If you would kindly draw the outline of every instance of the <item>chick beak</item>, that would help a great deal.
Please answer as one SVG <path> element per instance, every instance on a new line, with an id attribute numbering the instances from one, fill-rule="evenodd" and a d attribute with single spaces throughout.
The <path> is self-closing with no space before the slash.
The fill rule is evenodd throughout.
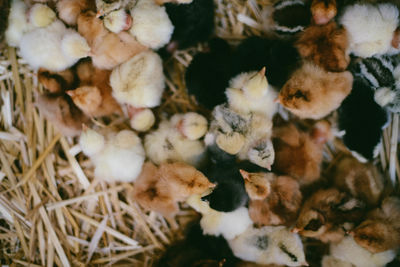
<path id="1" fill-rule="evenodd" d="M 352 231 L 346 231 L 346 234 L 352 236 L 354 236 L 354 232 Z"/>
<path id="2" fill-rule="evenodd" d="M 303 266 L 309 266 L 308 262 L 304 262 L 300 265 Z"/>
<path id="3" fill-rule="evenodd" d="M 104 15 L 103 14 L 102 10 L 99 10 L 96 14 L 96 18 L 100 18 Z"/>
<path id="4" fill-rule="evenodd" d="M 280 103 L 280 100 L 278 96 L 275 100 L 274 98 L 274 103 Z"/>
<path id="5" fill-rule="evenodd" d="M 241 169 L 239 169 L 239 171 L 244 180 L 249 181 L 250 181 L 249 176 L 250 176 L 249 173 Z"/>
<path id="6" fill-rule="evenodd" d="M 75 94 L 74 90 L 67 90 L 66 93 L 68 95 L 71 97 L 75 96 Z"/>
<path id="7" fill-rule="evenodd" d="M 261 76 L 265 76 L 266 69 L 264 66 L 259 72 L 258 74 Z"/>
<path id="8" fill-rule="evenodd" d="M 129 14 L 127 14 L 127 15 L 124 28 L 122 29 L 125 31 L 129 30 L 131 28 L 133 21 L 132 16 Z"/>
<path id="9" fill-rule="evenodd" d="M 82 123 L 82 129 L 84 132 L 88 130 L 89 129 L 87 125 L 84 123 Z"/>
<path id="10" fill-rule="evenodd" d="M 297 233 L 301 231 L 301 229 L 295 227 L 291 229 L 292 234 L 293 233 Z M 307 264 L 307 266 L 308 266 L 308 265 Z"/>

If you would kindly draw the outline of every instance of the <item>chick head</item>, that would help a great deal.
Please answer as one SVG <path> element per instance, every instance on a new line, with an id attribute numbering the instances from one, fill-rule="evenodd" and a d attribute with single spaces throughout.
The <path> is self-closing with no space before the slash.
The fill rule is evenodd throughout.
<path id="1" fill-rule="evenodd" d="M 128 149 L 134 147 L 138 145 L 141 145 L 141 140 L 133 131 L 127 130 L 122 130 L 114 137 L 113 142 L 114 144 L 120 148 L 123 148 Z"/>
<path id="2" fill-rule="evenodd" d="M 304 236 L 310 237 L 314 237 L 318 236 L 324 232 L 325 232 L 326 228 L 325 223 L 325 217 L 319 212 L 315 210 L 311 209 L 304 212 L 301 212 L 298 218 L 296 223 L 295 228 L 292 229 L 292 232 L 297 233 L 299 233 Z"/>
<path id="3" fill-rule="evenodd" d="M 277 248 L 275 256 L 275 262 L 279 264 L 290 266 L 309 266 L 305 259 L 305 256 L 302 242 L 300 238 L 297 234 L 292 233 L 288 231 L 286 227 L 277 227 L 278 231 L 274 231 L 271 235 L 271 237 L 276 243 Z"/>
<path id="4" fill-rule="evenodd" d="M 151 109 L 145 108 L 138 108 L 140 109 L 135 109 L 135 111 L 133 112 L 127 111 L 131 114 L 129 114 L 130 118 L 130 125 L 133 129 L 137 131 L 144 132 L 148 130 L 153 126 L 155 121 L 155 117 Z"/>
<path id="5" fill-rule="evenodd" d="M 208 127 L 208 123 L 205 117 L 197 113 L 191 112 L 184 114 L 183 118 L 178 122 L 177 126 L 176 126 L 181 133 L 190 140 L 196 140 L 202 137 L 206 134 Z"/>
<path id="6" fill-rule="evenodd" d="M 50 8 L 46 5 L 40 4 L 36 4 L 30 9 L 29 14 L 29 18 L 30 24 L 31 22 L 34 27 L 45 27 L 51 24 L 56 18 L 56 13 Z"/>
<path id="7" fill-rule="evenodd" d="M 243 90 L 245 95 L 252 99 L 258 99 L 266 95 L 269 86 L 265 74 L 265 67 L 264 67 L 257 73 L 256 73 L 248 79 L 248 80 L 244 85 L 242 89 Z"/>
<path id="8" fill-rule="evenodd" d="M 245 136 L 241 134 L 236 132 L 226 134 L 222 133 L 218 133 L 216 139 L 216 144 L 217 144 L 219 148 L 232 155 L 236 154 L 241 150 L 244 145 L 246 141 L 246 140 Z"/>
<path id="9" fill-rule="evenodd" d="M 78 59 L 83 58 L 88 56 L 90 51 L 90 48 L 86 40 L 86 39 L 76 32 L 72 31 L 68 31 L 64 36 L 61 43 L 61 48 L 65 56 L 72 57 L 70 58 Z"/>
<path id="10" fill-rule="evenodd" d="M 270 194 L 271 190 L 271 182 L 273 179 L 275 175 L 272 173 L 259 172 L 257 173 L 250 173 L 241 169 L 239 170 L 244 180 L 245 184 L 246 191 L 251 199 L 254 200 L 262 200 L 264 199 Z"/>
<path id="11" fill-rule="evenodd" d="M 270 170 L 275 158 L 275 153 L 272 142 L 269 138 L 267 139 L 263 139 L 258 141 L 248 152 L 248 157 L 251 162 L 267 169 Z"/>
<path id="12" fill-rule="evenodd" d="M 85 126 L 84 125 L 79 141 L 80 146 L 85 155 L 89 156 L 90 157 L 95 155 L 101 151 L 104 148 L 105 144 L 105 140 L 104 136 L 94 130 L 91 129 Z"/>
<path id="13" fill-rule="evenodd" d="M 314 22 L 318 25 L 322 25 L 327 23 L 336 16 L 337 12 L 336 4 L 336 0 L 325 1 L 313 0 L 312 3 L 311 7 L 311 11 Z"/>
<path id="14" fill-rule="evenodd" d="M 107 15 L 104 18 L 103 22 L 105 27 L 112 32 L 117 33 L 128 30 L 131 28 L 132 24 L 132 19 L 131 15 L 127 13 L 124 9 L 119 9 L 111 12 Z"/>
<path id="15" fill-rule="evenodd" d="M 349 232 L 351 236 L 352 235 L 355 241 L 362 247 L 373 253 L 377 253 L 385 251 L 390 248 L 393 249 L 399 246 L 395 244 L 390 244 L 390 237 L 393 233 L 392 228 L 388 227 L 388 225 L 383 223 L 384 222 L 376 221 L 366 220 L 353 230 Z"/>
<path id="16" fill-rule="evenodd" d="M 72 98 L 72 99 L 75 105 L 79 107 L 82 110 L 89 113 L 96 110 L 101 104 L 102 102 L 102 97 L 99 89 L 95 86 L 84 86 L 71 90 L 65 92 Z"/>

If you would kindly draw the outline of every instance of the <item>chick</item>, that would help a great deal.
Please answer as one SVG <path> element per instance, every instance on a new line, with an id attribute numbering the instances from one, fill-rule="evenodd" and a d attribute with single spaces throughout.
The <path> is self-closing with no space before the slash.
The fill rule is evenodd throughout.
<path id="1" fill-rule="evenodd" d="M 340 189 L 345 190 L 355 197 L 363 201 L 368 204 L 373 206 L 377 205 L 383 192 L 384 186 L 384 178 L 375 165 L 371 163 L 365 164 L 361 163 L 355 158 L 346 156 L 335 164 L 334 170 L 332 174 L 335 185 L 339 187 Z"/>
<path id="2" fill-rule="evenodd" d="M 323 26 L 317 25 L 307 27 L 300 35 L 299 38 L 296 42 L 296 47 L 303 58 L 311 61 L 315 64 L 323 68 L 327 71 L 339 72 L 345 70 L 350 62 L 350 58 L 347 51 L 348 45 L 348 39 L 346 30 L 337 26 L 335 22 L 331 22 Z"/>
<path id="3" fill-rule="evenodd" d="M 300 266 L 304 265 L 309 266 L 305 260 L 303 245 L 300 238 L 297 234 L 291 233 L 285 226 L 265 226 L 261 228 L 256 228 L 250 227 L 244 232 L 232 240 L 227 240 L 234 255 L 239 258 L 248 261 L 255 262 L 259 264 L 279 264 L 287 266 Z"/>
<path id="4" fill-rule="evenodd" d="M 338 73 L 328 72 L 313 64 L 309 63 L 305 63 L 301 68 L 294 72 L 290 79 L 284 85 L 279 94 L 279 102 L 287 109 L 297 116 L 301 118 L 319 119 L 326 116 L 339 107 L 342 102 L 350 92 L 352 88 L 353 77 L 350 72 L 347 71 Z"/>
<path id="5" fill-rule="evenodd" d="M 231 49 L 227 42 L 222 39 L 215 38 L 208 42 L 209 47 L 209 51 L 198 53 L 194 56 L 187 69 L 186 68 L 185 79 L 187 90 L 189 95 L 194 95 L 198 103 L 209 109 L 213 108 L 217 105 L 221 104 L 226 101 L 225 90 L 229 84 L 229 79 L 231 78 L 232 58 L 233 58 Z M 213 97 L 209 97 L 212 93 Z M 206 80 L 205 77 L 209 77 Z"/>
<path id="6" fill-rule="evenodd" d="M 45 118 L 49 120 L 63 135 L 68 136 L 75 136 L 80 134 L 82 130 L 82 124 L 87 122 L 88 118 L 74 105 L 69 97 L 65 95 L 49 94 L 45 94 L 39 96 L 36 101 L 36 105 Z"/>
<path id="7" fill-rule="evenodd" d="M 131 28 L 132 24 L 132 16 L 129 14 L 123 9 L 119 9 L 109 13 L 108 15 L 104 17 L 103 22 L 104 20 L 104 26 L 109 30 L 112 32 L 117 33 L 128 30 Z"/>
<path id="8" fill-rule="evenodd" d="M 339 19 L 339 23 L 342 24 L 349 34 L 349 46 L 350 52 L 357 56 L 364 57 L 369 57 L 380 54 L 384 54 L 392 50 L 392 40 L 399 21 L 399 13 L 398 9 L 395 5 L 388 3 L 382 3 L 377 5 L 367 4 L 356 4 L 347 6 Z"/>
<path id="9" fill-rule="evenodd" d="M 249 212 L 250 217 L 254 223 L 261 225 L 291 225 L 296 219 L 302 200 L 299 183 L 293 178 L 286 176 L 278 176 L 272 173 L 249 173 L 244 171 L 240 171 L 245 181 L 246 190 L 250 197 Z M 264 185 L 259 183 L 264 180 Z M 261 194 L 259 194 L 267 191 L 268 193 Z M 268 187 L 264 186 L 267 182 Z"/>
<path id="10" fill-rule="evenodd" d="M 121 32 L 117 34 L 108 31 L 103 24 L 102 20 L 99 19 L 94 12 L 89 10 L 80 14 L 77 19 L 78 31 L 87 41 L 91 49 L 90 57 L 92 57 L 93 63 L 97 68 L 104 69 L 111 69 L 124 62 L 136 55 L 148 49 L 139 43 L 133 36 L 126 32 Z"/>
<path id="11" fill-rule="evenodd" d="M 122 104 L 128 104 L 140 108 L 145 107 L 149 108 L 157 106 L 160 104 L 162 95 L 165 85 L 165 78 L 163 73 L 162 60 L 157 54 L 151 51 L 145 51 L 133 57 L 113 70 L 110 77 L 110 84 L 113 91 L 113 95 L 118 102 Z"/>
<path id="12" fill-rule="evenodd" d="M 252 223 L 251 219 L 249 217 L 247 208 L 243 207 L 237 209 L 231 212 L 220 212 L 210 208 L 208 203 L 201 200 L 201 195 L 192 195 L 187 199 L 187 203 L 198 212 L 202 213 L 202 217 L 200 221 L 200 225 L 203 230 L 203 234 L 218 236 L 221 235 L 227 240 L 232 239 L 244 232 Z"/>
<path id="13" fill-rule="evenodd" d="M 337 5 L 336 0 L 313 0 L 311 4 L 311 12 L 313 20 L 315 24 L 320 25 L 326 24 L 333 19 L 336 15 L 338 10 L 337 9 Z"/>
<path id="14" fill-rule="evenodd" d="M 136 181 L 133 193 L 135 200 L 145 208 L 159 212 L 166 217 L 173 217 L 179 210 L 177 203 L 180 201 L 184 201 L 190 196 L 196 194 L 200 194 L 209 189 L 215 186 L 200 172 L 193 167 L 184 163 L 164 163 L 157 167 L 151 163 L 148 162 L 144 164 L 143 169 L 139 177 Z"/>
<path id="15" fill-rule="evenodd" d="M 372 253 L 357 244 L 352 237 L 349 236 L 344 238 L 341 242 L 336 244 L 332 243 L 330 247 L 330 252 L 333 257 L 345 262 L 347 262 L 357 267 L 382 267 L 394 259 L 396 255 L 396 251 L 390 250 L 379 253 Z"/>
<path id="16" fill-rule="evenodd" d="M 78 79 L 76 75 L 72 69 L 67 69 L 63 71 L 59 72 L 54 72 L 41 68 L 38 72 L 37 77 L 38 75 L 38 81 L 42 84 L 45 89 L 51 93 L 61 93 L 67 90 L 75 89 L 78 83 Z"/>
<path id="17" fill-rule="evenodd" d="M 174 27 L 174 28 L 170 44 L 167 46 L 172 46 L 176 49 L 184 49 L 206 40 L 210 37 L 214 30 L 214 0 L 194 0 L 191 3 L 185 4 L 166 3 L 165 6 L 168 16 Z M 171 52 L 174 49 L 167 49 Z"/>
<path id="18" fill-rule="evenodd" d="M 364 80 L 356 77 L 353 84 L 352 92 L 343 102 L 338 110 L 338 119 L 339 129 L 344 132 L 343 139 L 344 143 L 352 152 L 357 159 L 363 161 L 371 160 L 378 155 L 382 134 L 382 130 L 385 126 L 388 120 L 386 111 L 374 101 L 374 92 Z"/>
<path id="19" fill-rule="evenodd" d="M 279 39 L 275 39 L 258 37 L 253 36 L 242 41 L 237 48 L 232 59 L 232 75 L 236 75 L 243 72 L 258 71 L 264 67 L 266 68 L 266 75 L 268 78 L 268 83 L 277 88 L 281 88 L 288 79 L 294 70 L 297 69 L 300 61 L 300 57 L 298 52 L 291 41 L 287 41 Z"/>
<path id="20" fill-rule="evenodd" d="M 98 137 L 102 134 L 91 129 L 87 129 L 80 135 L 80 144 L 83 152 L 91 158 L 95 166 L 95 178 L 109 182 L 119 181 L 124 182 L 133 182 L 140 174 L 145 157 L 145 153 L 140 138 L 132 131 L 128 130 L 124 130 L 117 132 L 107 132 L 103 138 Z"/>
<path id="21" fill-rule="evenodd" d="M 315 181 L 320 177 L 323 147 L 325 143 L 331 138 L 330 124 L 325 121 L 320 121 L 314 125 L 314 128 L 309 132 L 300 131 L 295 125 L 291 123 L 276 127 L 273 133 L 273 142 L 275 153 L 275 160 L 273 166 L 273 170 L 276 172 L 288 175 L 296 179 L 302 184 L 308 184 Z"/>
<path id="22" fill-rule="evenodd" d="M 153 49 L 157 49 L 162 47 L 168 43 L 174 30 L 174 27 L 166 11 L 165 7 L 160 6 L 155 3 L 154 0 L 138 0 L 137 3 L 131 12 L 132 16 L 134 19 L 132 25 L 130 29 L 130 33 L 142 44 Z M 186 27 L 189 25 L 185 25 Z"/>
<path id="23" fill-rule="evenodd" d="M 306 1 L 286 0 L 280 0 L 271 5 L 265 5 L 262 11 L 261 15 L 263 19 L 262 24 L 264 32 L 269 35 L 276 35 L 286 37 L 291 37 L 297 33 L 303 30 L 308 26 L 311 20 L 311 14 L 310 10 L 309 5 Z"/>
<path id="24" fill-rule="evenodd" d="M 206 133 L 208 129 L 208 123 L 206 118 L 199 114 L 194 112 L 189 112 L 182 115 L 183 116 L 176 115 L 172 117 L 171 118 L 171 123 L 175 125 L 180 132 L 187 138 L 190 140 L 197 140 L 204 136 Z"/>
<path id="25" fill-rule="evenodd" d="M 95 4 L 94 0 L 59 0 L 58 2 L 57 0 L 57 5 L 58 17 L 68 25 L 75 26 L 77 23 L 77 19 L 79 14 L 86 10 L 95 10 Z"/>
<path id="26" fill-rule="evenodd" d="M 27 33 L 21 38 L 20 47 L 21 56 L 25 59 L 32 68 L 37 69 L 41 67 L 53 71 L 62 71 L 72 66 L 81 58 L 88 56 L 90 49 L 85 39 L 72 29 L 67 29 L 63 23 L 59 20 L 53 21 L 53 23 L 46 27 L 38 28 Z"/>
<path id="27" fill-rule="evenodd" d="M 135 130 L 141 132 L 145 132 L 147 131 L 154 125 L 155 121 L 155 117 L 151 109 L 145 108 L 136 108 L 132 106 L 128 105 L 128 115 L 130 119 L 130 126 Z"/>
<path id="28" fill-rule="evenodd" d="M 321 189 L 312 194 L 305 202 L 302 207 L 296 223 L 295 228 L 291 231 L 297 232 L 304 236 L 316 238 L 324 242 L 338 242 L 343 239 L 345 232 L 344 223 L 358 223 L 363 218 L 365 206 L 361 201 L 351 197 L 347 194 L 335 188 L 330 188 L 328 189 Z"/>
<path id="29" fill-rule="evenodd" d="M 137 0 L 95 0 L 95 3 L 97 11 L 98 11 L 96 17 L 100 18 L 105 16 L 112 12 L 113 11 L 120 9 L 129 9 L 133 7 L 137 2 Z"/>
<path id="30" fill-rule="evenodd" d="M 191 165 L 200 166 L 205 159 L 206 154 L 204 145 L 199 139 L 191 140 L 182 133 L 183 132 L 177 128 L 182 128 L 181 119 L 185 118 L 185 115 L 179 114 L 175 114 L 169 121 L 165 120 L 160 123 L 158 129 L 146 135 L 144 140 L 144 144 L 147 156 L 155 163 L 159 164 L 163 162 L 174 161 L 186 162 Z M 194 136 L 201 136 L 200 132 L 204 132 L 204 128 L 196 128 L 192 134 Z M 185 131 L 190 128 L 185 127 Z"/>
<path id="31" fill-rule="evenodd" d="M 350 232 L 357 244 L 372 253 L 378 253 L 390 250 L 397 250 L 400 246 L 400 199 L 396 197 L 388 197 L 383 200 L 381 207 L 374 210 L 367 215 L 367 219 Z"/>
<path id="32" fill-rule="evenodd" d="M 265 115 L 271 120 L 277 109 L 277 104 L 273 101 L 277 98 L 277 94 L 273 87 L 269 85 L 265 75 L 265 67 L 258 72 L 241 73 L 230 80 L 229 86 L 226 90 L 226 95 L 230 108 L 239 113 L 246 114 L 252 112 L 259 113 Z"/>
<path id="33" fill-rule="evenodd" d="M 355 266 L 351 263 L 346 261 L 343 261 L 334 257 L 330 255 L 327 255 L 323 256 L 321 264 L 322 267 L 339 267 L 337 266 L 344 267 L 353 267 Z"/>

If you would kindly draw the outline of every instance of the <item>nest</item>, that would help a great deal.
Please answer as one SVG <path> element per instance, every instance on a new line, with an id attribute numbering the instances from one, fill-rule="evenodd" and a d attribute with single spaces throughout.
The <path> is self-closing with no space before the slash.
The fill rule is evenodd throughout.
<path id="1" fill-rule="evenodd" d="M 24 266 L 101 266 L 105 265 L 124 266 L 152 266 L 163 251 L 175 240 L 181 236 L 186 224 L 198 217 L 194 211 L 184 206 L 174 220 L 167 220 L 154 212 L 148 212 L 132 201 L 129 195 L 132 183 L 107 184 L 93 179 L 93 169 L 90 161 L 81 153 L 76 139 L 64 137 L 39 113 L 34 103 L 37 94 L 43 91 L 35 75 L 18 55 L 16 50 L 3 44 L 0 48 L 0 244 L 0 261 L 1 265 Z M 268 4 L 271 0 L 215 0 L 216 36 L 223 38 L 234 44 L 247 36 L 262 35 L 260 10 L 262 6 Z M 197 47 L 175 53 L 173 57 L 165 63 L 166 82 L 167 86 L 162 105 L 156 111 L 157 115 L 191 111 L 195 111 L 205 114 L 209 111 L 200 109 L 187 94 L 184 82 L 185 70 L 195 53 L 203 49 L 202 44 Z M 397 155 L 398 115 L 392 115 L 391 125 L 384 130 L 382 149 L 376 163 L 379 167 L 393 183 L 400 177 L 400 169 Z M 339 140 L 325 148 L 325 166 L 329 167 L 337 158 L 349 153 Z M 100 125 L 129 125 L 123 118 L 114 117 L 93 121 Z M 305 244 L 311 254 L 321 250 L 314 241 Z M 320 265 L 311 255 L 309 262 L 311 266 Z"/>

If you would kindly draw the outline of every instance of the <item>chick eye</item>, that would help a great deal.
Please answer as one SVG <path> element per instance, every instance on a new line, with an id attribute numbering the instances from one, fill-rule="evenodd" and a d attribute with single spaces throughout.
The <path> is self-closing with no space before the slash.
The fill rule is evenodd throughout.
<path id="1" fill-rule="evenodd" d="M 308 101 L 308 99 L 307 95 L 302 92 L 301 90 L 297 90 L 293 96 L 295 98 L 300 99 L 300 98 L 305 100 Z"/>
<path id="2" fill-rule="evenodd" d="M 313 219 L 306 225 L 307 226 L 303 229 L 313 231 L 317 231 L 322 225 L 321 221 L 317 219 Z"/>

